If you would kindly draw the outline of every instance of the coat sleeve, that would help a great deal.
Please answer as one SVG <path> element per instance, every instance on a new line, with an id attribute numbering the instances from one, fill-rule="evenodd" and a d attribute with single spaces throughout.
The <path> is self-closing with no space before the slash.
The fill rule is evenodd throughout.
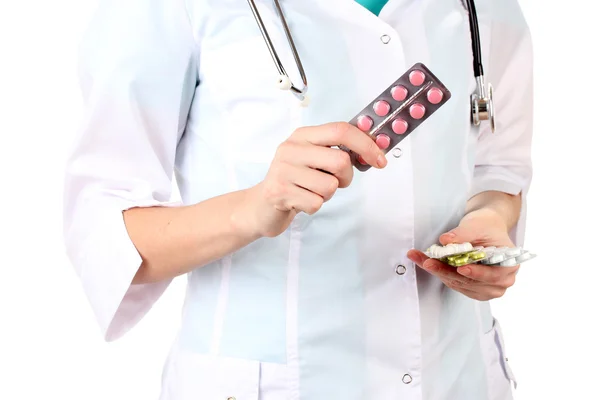
<path id="1" fill-rule="evenodd" d="M 490 125 L 487 121 L 482 122 L 482 131 L 477 146 L 473 184 L 471 194 L 473 196 L 484 191 L 499 191 L 515 195 L 521 193 L 523 204 L 519 221 L 511 233 L 511 237 L 517 246 L 523 246 L 526 214 L 526 199 L 532 176 L 531 150 L 533 119 L 533 60 L 531 39 L 529 29 L 516 0 L 505 0 L 500 2 L 492 1 L 492 19 L 490 32 L 489 57 L 486 78 L 494 87 L 494 103 L 496 115 L 496 132 L 491 134 Z"/>
<path id="2" fill-rule="evenodd" d="M 79 54 L 79 75 L 84 105 L 83 121 L 67 163 L 64 196 L 64 234 L 67 253 L 79 277 L 106 340 L 115 340 L 124 334 L 142 318 L 171 282 L 132 286 L 132 280 L 141 265 L 141 257 L 130 239 L 123 220 L 123 211 L 135 207 L 178 205 L 170 203 L 176 146 L 183 132 L 197 83 L 197 47 L 183 0 L 101 0 L 82 42 Z"/>

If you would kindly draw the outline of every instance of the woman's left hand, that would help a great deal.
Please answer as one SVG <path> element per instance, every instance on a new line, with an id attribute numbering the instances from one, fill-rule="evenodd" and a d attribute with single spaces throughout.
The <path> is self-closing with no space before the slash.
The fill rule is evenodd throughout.
<path id="1" fill-rule="evenodd" d="M 456 268 L 443 263 L 437 260 L 428 258 L 425 254 L 417 250 L 410 250 L 408 256 L 415 264 L 441 279 L 446 286 L 476 300 L 485 301 L 503 296 L 508 288 L 514 284 L 519 266 L 509 267 L 488 266 L 479 264 L 472 264 Z M 474 246 L 515 247 L 509 237 L 508 230 L 504 221 L 493 210 L 481 209 L 466 215 L 461 221 L 458 227 L 440 236 L 440 244 L 445 245 L 452 243 L 462 243 L 469 242 Z"/>

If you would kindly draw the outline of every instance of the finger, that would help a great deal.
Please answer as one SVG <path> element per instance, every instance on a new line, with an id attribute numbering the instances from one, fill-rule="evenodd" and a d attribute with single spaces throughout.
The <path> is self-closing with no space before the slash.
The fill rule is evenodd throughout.
<path id="1" fill-rule="evenodd" d="M 438 260 L 432 259 L 428 259 L 423 263 L 422 268 L 433 275 L 434 275 L 443 280 L 461 282 L 462 286 L 476 286 L 480 283 L 467 277 L 461 275 L 457 272 L 455 267 L 452 267 L 445 264 Z"/>
<path id="2" fill-rule="evenodd" d="M 412 249 L 407 253 L 407 257 L 416 264 L 420 267 L 423 267 L 423 263 L 427 260 L 429 259 L 424 253 L 418 250 Z"/>
<path id="3" fill-rule="evenodd" d="M 479 301 L 487 301 L 504 296 L 504 292 L 498 291 L 493 289 L 473 290 L 464 288 L 462 289 L 453 289 L 470 298 Z"/>
<path id="4" fill-rule="evenodd" d="M 330 200 L 336 191 L 339 185 L 339 180 L 334 176 L 311 168 L 296 166 L 290 166 L 287 170 L 288 176 L 291 182 L 298 186 L 322 197 L 324 201 Z"/>
<path id="5" fill-rule="evenodd" d="M 457 273 L 456 268 L 447 265 L 438 260 L 427 257 L 423 252 L 412 249 L 407 253 L 407 257 L 417 265 L 433 275 L 443 280 L 454 280 L 462 282 L 462 286 L 473 285 L 474 281 Z"/>
<path id="6" fill-rule="evenodd" d="M 510 280 L 511 275 L 515 275 L 520 266 L 508 267 L 489 266 L 480 264 L 472 264 L 470 265 L 462 266 L 457 268 L 457 272 L 461 275 L 472 279 L 476 281 L 494 285 L 504 283 Z"/>
<path id="7" fill-rule="evenodd" d="M 294 137 L 319 146 L 338 146 L 342 145 L 360 155 L 370 165 L 377 168 L 383 168 L 387 163 L 385 156 L 381 149 L 376 145 L 375 141 L 363 132 L 349 123 L 342 122 L 338 122 L 312 127 L 299 128 L 295 133 Z"/>
<path id="8" fill-rule="evenodd" d="M 283 201 L 285 205 L 288 209 L 294 209 L 299 212 L 303 212 L 309 215 L 315 214 L 323 205 L 324 201 L 323 197 L 301 187 L 294 185 L 288 185 L 290 186 L 286 191 L 286 195 Z"/>
<path id="9" fill-rule="evenodd" d="M 462 282 L 458 280 L 446 279 L 441 279 L 442 282 L 449 288 L 453 290 L 458 291 L 470 297 L 474 294 L 480 293 L 479 292 L 479 291 L 470 287 Z"/>
<path id="10" fill-rule="evenodd" d="M 460 293 L 470 298 L 480 301 L 487 301 L 496 298 L 502 297 L 505 293 L 506 289 L 493 286 L 486 285 L 478 286 L 466 286 L 462 284 L 458 281 L 449 280 L 441 280 L 447 287 Z"/>
<path id="11" fill-rule="evenodd" d="M 352 180 L 354 171 L 353 170 L 349 154 L 341 150 L 328 147 L 317 146 L 310 144 L 286 141 L 280 147 L 278 151 L 279 158 L 287 163 L 298 166 L 306 166 L 331 173 L 338 179 L 340 188 L 344 188 L 349 186 Z"/>
<path id="12" fill-rule="evenodd" d="M 506 289 L 491 286 L 487 286 L 477 290 L 473 290 L 465 289 L 464 294 L 474 299 L 481 301 L 487 301 L 498 298 L 502 297 L 506 293 Z"/>

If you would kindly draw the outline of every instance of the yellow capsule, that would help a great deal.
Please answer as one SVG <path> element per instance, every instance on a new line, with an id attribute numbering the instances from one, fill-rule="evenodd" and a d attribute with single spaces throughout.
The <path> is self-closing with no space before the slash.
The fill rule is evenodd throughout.
<path id="1" fill-rule="evenodd" d="M 465 256 L 461 257 L 455 260 L 456 263 L 468 263 L 470 258 L 468 257 L 470 256 Z"/>

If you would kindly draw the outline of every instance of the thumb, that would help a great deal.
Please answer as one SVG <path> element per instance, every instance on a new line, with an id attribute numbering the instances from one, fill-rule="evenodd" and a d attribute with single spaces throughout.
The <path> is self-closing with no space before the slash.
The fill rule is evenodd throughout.
<path id="1" fill-rule="evenodd" d="M 477 239 L 474 231 L 463 226 L 459 226 L 445 233 L 440 236 L 439 240 L 442 245 L 445 245 L 453 243 L 462 243 L 471 242 Z"/>

